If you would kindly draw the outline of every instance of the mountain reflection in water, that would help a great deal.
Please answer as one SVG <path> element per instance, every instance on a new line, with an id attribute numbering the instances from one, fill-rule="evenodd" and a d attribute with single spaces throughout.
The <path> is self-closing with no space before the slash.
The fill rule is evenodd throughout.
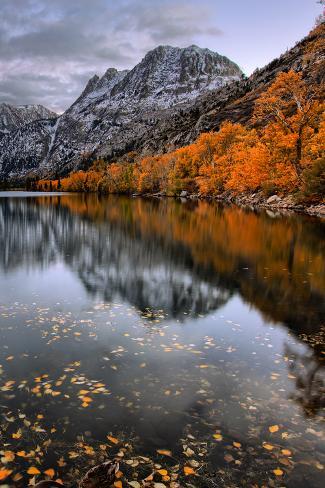
<path id="1" fill-rule="evenodd" d="M 93 377 L 110 388 L 99 401 L 88 409 L 81 408 L 70 384 L 65 393 L 71 400 L 63 402 L 59 394 L 50 401 L 41 394 L 31 399 L 28 387 L 5 389 L 2 409 L 17 413 L 23 405 L 29 417 L 41 411 L 69 443 L 85 431 L 90 431 L 93 441 L 103 441 L 103 423 L 107 432 L 125 431 L 141 438 L 143 454 L 164 446 L 174 451 L 185 434 L 193 433 L 204 441 L 219 428 L 228 440 L 235 438 L 272 457 L 274 453 L 263 449 L 263 442 L 271 442 L 265 434 L 272 423 L 281 425 L 288 434 L 279 443 L 297 453 L 296 459 L 284 463 L 289 486 L 319 485 L 320 470 L 313 465 L 306 473 L 305 460 L 312 463 L 309 451 L 313 448 L 318 464 L 325 462 L 319 436 L 309 439 L 305 429 L 318 432 L 324 401 L 325 234 L 325 224 L 318 219 L 296 215 L 282 216 L 266 212 L 256 212 L 199 201 L 150 200 L 90 195 L 54 195 L 37 197 L 0 197 L 0 286 L 1 342 L 6 345 L 0 356 L 4 381 L 29 382 L 44 372 L 60 383 L 59 369 L 78 362 L 89 388 Z M 214 469 L 223 467 L 222 443 L 212 448 L 208 463 Z M 237 466 L 238 480 L 254 463 L 248 459 Z M 57 426 L 66 418 L 64 431 Z M 139 335 L 129 342 L 134 330 Z M 254 478 L 247 478 L 247 484 L 255 482 Z M 11 353 L 15 359 L 6 361 Z"/>

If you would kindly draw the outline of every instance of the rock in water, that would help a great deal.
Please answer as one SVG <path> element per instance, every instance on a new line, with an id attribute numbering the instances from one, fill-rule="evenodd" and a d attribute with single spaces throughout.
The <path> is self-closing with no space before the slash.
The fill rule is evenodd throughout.
<path id="1" fill-rule="evenodd" d="M 80 488 L 108 488 L 112 486 L 114 482 L 115 478 L 115 474 L 119 471 L 119 462 L 109 461 L 90 469 L 82 480 L 79 485 Z"/>

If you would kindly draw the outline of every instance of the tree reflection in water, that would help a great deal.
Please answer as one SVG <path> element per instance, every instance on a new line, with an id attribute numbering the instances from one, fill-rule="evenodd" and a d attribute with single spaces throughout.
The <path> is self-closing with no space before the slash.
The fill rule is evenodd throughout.
<path id="1" fill-rule="evenodd" d="M 304 412 L 307 417 L 313 417 L 322 411 L 325 406 L 325 363 L 322 351 L 312 349 L 303 354 L 287 344 L 286 349 L 286 354 L 289 359 L 289 371 L 295 378 L 295 383 L 296 389 L 292 397 L 295 400 L 300 404 Z"/>

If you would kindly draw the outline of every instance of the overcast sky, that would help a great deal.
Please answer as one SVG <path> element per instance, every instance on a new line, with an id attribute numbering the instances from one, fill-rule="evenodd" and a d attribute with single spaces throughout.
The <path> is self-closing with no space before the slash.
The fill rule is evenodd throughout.
<path id="1" fill-rule="evenodd" d="M 15 104 L 40 103 L 58 112 L 68 107 L 80 93 L 88 79 L 96 73 L 101 76 L 109 66 L 120 69 L 131 68 L 140 61 L 147 51 L 161 44 L 168 44 L 182 47 L 195 44 L 218 52 L 237 62 L 246 74 L 250 74 L 256 67 L 261 67 L 279 55 L 310 31 L 321 8 L 314 0 L 91 0 L 0 0 L 0 101 Z"/>

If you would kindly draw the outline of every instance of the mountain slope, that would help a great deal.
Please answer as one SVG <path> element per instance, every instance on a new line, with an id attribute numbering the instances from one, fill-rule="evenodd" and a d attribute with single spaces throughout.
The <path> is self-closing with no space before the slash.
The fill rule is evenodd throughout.
<path id="1" fill-rule="evenodd" d="M 13 131 L 22 126 L 30 123 L 37 120 L 42 119 L 51 119 L 59 117 L 57 114 L 49 110 L 45 107 L 41 105 L 29 105 L 15 106 L 5 103 L 0 103 L 0 137 Z"/>
<path id="2" fill-rule="evenodd" d="M 52 174 L 56 172 L 64 173 L 74 168 L 84 158 L 101 150 L 107 143 L 111 144 L 109 152 L 113 155 L 121 150 L 128 151 L 135 139 L 143 138 L 150 128 L 169 115 L 169 111 L 180 105 L 190 104 L 201 94 L 222 86 L 241 78 L 242 73 L 239 67 L 227 58 L 211 51 L 193 46 L 184 49 L 167 46 L 160 46 L 148 53 L 141 62 L 130 71 L 118 71 L 112 68 L 108 69 L 102 78 L 95 76 L 89 81 L 84 91 L 76 101 L 58 120 L 56 124 L 49 124 L 45 120 L 29 124 L 8 135 L 0 141 L 0 174 L 5 177 L 26 175 L 33 169 L 39 174 Z M 37 140 L 37 148 L 32 147 Z M 33 160 L 33 168 L 29 164 Z M 116 147 L 114 140 L 118 140 Z"/>

